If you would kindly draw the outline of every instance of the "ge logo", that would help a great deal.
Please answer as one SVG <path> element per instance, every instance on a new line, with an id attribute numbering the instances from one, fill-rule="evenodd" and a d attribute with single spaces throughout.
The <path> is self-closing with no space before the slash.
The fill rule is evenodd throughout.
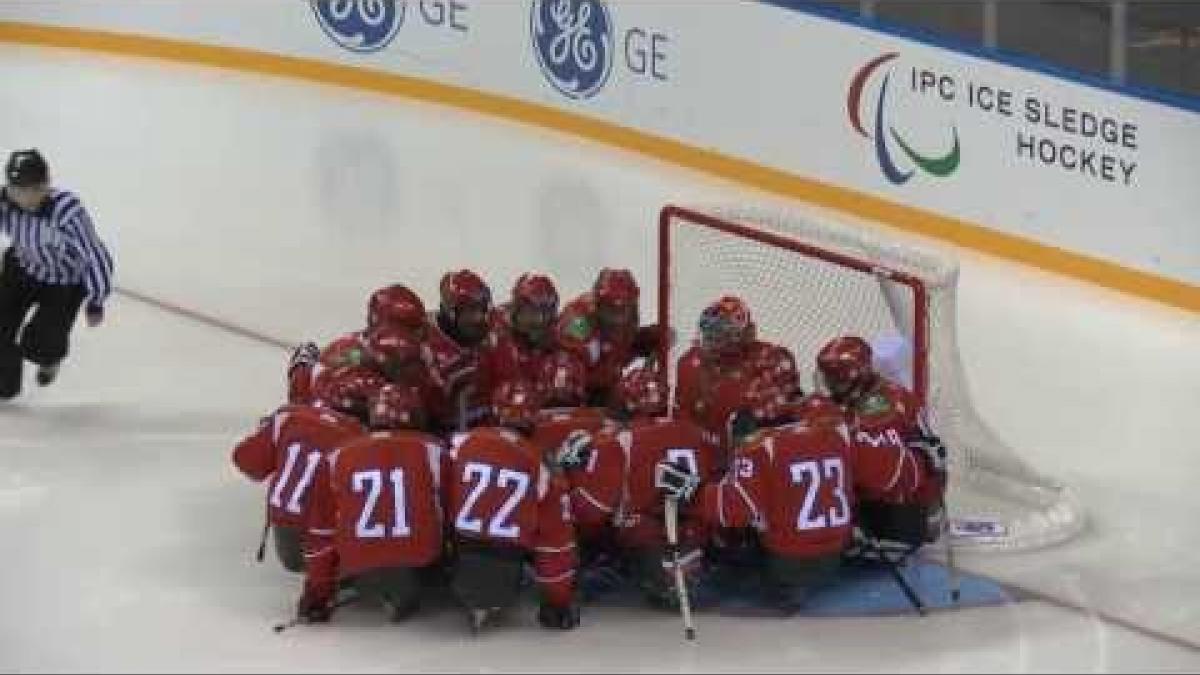
<path id="1" fill-rule="evenodd" d="M 405 15 L 405 0 L 310 0 L 310 4 L 323 30 L 335 43 L 348 50 L 362 53 L 378 51 L 390 43 L 403 23 Z"/>
<path id="2" fill-rule="evenodd" d="M 532 4 L 531 28 L 534 50 L 543 74 L 558 91 L 573 99 L 586 99 L 596 94 L 604 85 L 609 77 L 613 60 L 613 26 L 607 6 L 600 0 L 534 0 Z"/>

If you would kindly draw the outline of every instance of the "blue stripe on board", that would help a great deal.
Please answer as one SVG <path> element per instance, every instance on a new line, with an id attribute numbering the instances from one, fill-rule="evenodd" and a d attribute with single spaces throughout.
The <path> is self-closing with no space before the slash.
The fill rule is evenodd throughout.
<path id="1" fill-rule="evenodd" d="M 784 9 L 817 16 L 872 31 L 911 40 L 932 46 L 1048 75 L 1121 95 L 1148 101 L 1187 111 L 1200 113 L 1200 96 L 1193 96 L 1142 85 L 1118 85 L 1101 76 L 1092 75 L 1034 57 L 998 49 L 992 50 L 956 37 L 937 34 L 927 30 L 901 25 L 877 18 L 868 18 L 838 7 L 818 4 L 812 0 L 754 0 L 760 3 Z"/>

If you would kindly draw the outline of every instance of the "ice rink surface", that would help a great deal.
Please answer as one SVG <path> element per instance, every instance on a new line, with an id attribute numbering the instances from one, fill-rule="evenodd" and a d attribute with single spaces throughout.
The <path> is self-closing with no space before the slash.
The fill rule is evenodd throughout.
<path id="1" fill-rule="evenodd" d="M 270 626 L 290 615 L 299 584 L 275 565 L 252 562 L 261 524 L 262 488 L 243 479 L 229 462 L 230 448 L 282 397 L 285 350 L 122 295 L 113 299 L 105 327 L 77 330 L 74 355 L 56 384 L 0 408 L 0 515 L 4 568 L 0 576 L 0 671 L 644 671 L 1151 672 L 1200 670 L 1200 338 L 1200 317 L 963 251 L 948 250 L 961 260 L 960 345 L 976 404 L 991 424 L 1034 465 L 1076 487 L 1089 510 L 1090 529 L 1069 544 L 1040 552 L 959 556 L 962 566 L 1032 592 L 1008 606 L 898 617 L 776 620 L 699 616 L 700 642 L 684 645 L 676 617 L 616 608 L 587 611 L 581 629 L 563 635 L 541 631 L 526 610 L 516 625 L 478 639 L 467 638 L 458 615 L 444 610 L 397 627 L 359 610 L 342 612 L 331 626 L 273 634 Z M 429 299 L 443 270 L 464 265 L 482 271 L 502 297 L 517 274 L 531 267 L 554 274 L 565 297 L 580 292 L 600 265 L 630 266 L 643 281 L 646 307 L 653 306 L 653 219 L 665 202 L 768 203 L 770 196 L 549 132 L 399 99 L 223 71 L 63 51 L 0 46 L 0 149 L 40 146 L 63 186 L 78 189 L 115 251 L 121 287 L 283 341 L 326 339 L 360 326 L 367 292 L 385 282 L 407 281 Z"/>

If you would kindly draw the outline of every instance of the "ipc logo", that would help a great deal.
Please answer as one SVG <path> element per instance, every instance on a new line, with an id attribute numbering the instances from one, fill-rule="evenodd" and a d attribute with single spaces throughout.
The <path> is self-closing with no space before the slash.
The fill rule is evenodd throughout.
<path id="1" fill-rule="evenodd" d="M 543 74 L 556 89 L 571 99 L 586 99 L 596 94 L 607 81 L 613 63 L 613 27 L 608 8 L 602 0 L 534 0 L 532 4 L 531 29 L 534 50 Z"/>
<path id="2" fill-rule="evenodd" d="M 310 0 L 310 4 L 322 28 L 333 41 L 347 50 L 363 53 L 379 51 L 390 43 L 403 23 L 405 12 L 405 0 Z"/>

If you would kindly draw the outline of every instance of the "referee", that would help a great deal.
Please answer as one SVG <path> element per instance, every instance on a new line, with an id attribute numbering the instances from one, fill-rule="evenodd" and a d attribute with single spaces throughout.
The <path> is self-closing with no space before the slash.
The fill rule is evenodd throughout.
<path id="1" fill-rule="evenodd" d="M 104 319 L 104 304 L 112 289 L 113 261 L 76 194 L 50 187 L 48 164 L 36 149 L 13 151 L 5 165 L 6 184 L 0 194 L 0 233 L 8 237 L 12 243 L 4 254 L 0 279 L 0 400 L 12 399 L 21 392 L 24 360 L 38 364 L 37 383 L 44 386 L 53 382 L 68 351 L 69 337 L 80 309 L 86 302 L 87 324 L 97 327 Z"/>

